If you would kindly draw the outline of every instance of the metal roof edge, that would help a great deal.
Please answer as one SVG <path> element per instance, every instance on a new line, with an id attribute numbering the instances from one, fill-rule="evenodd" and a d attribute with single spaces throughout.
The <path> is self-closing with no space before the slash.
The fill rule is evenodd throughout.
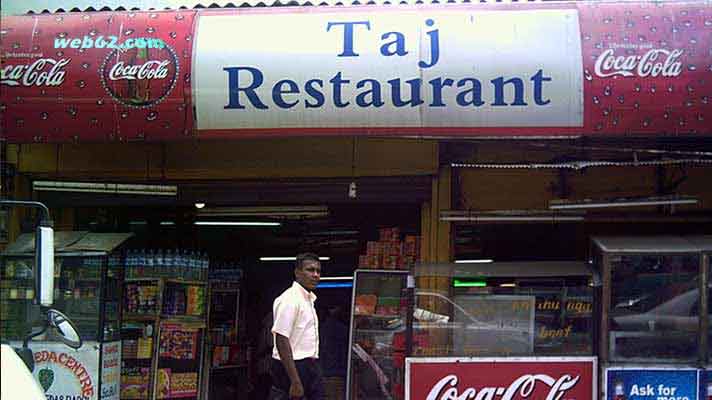
<path id="1" fill-rule="evenodd" d="M 389 0 L 249 0 L 187 2 L 183 0 L 163 0 L 159 1 L 147 0 L 105 0 L 101 1 L 81 0 L 66 1 L 34 0 L 21 1 L 5 1 L 0 11 L 3 16 L 31 14 L 38 14 L 72 12 L 125 11 L 151 11 L 191 9 L 250 8 L 254 7 L 323 6 L 418 5 L 478 4 L 523 4 L 544 2 L 544 0 Z"/>

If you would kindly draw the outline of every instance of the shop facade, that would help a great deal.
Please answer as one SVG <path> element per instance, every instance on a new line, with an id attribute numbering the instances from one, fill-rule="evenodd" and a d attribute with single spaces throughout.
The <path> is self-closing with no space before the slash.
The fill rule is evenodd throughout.
<path id="1" fill-rule="evenodd" d="M 323 204 L 364 214 L 362 207 L 406 205 L 411 211 L 407 232 L 419 237 L 421 262 L 447 263 L 466 258 L 524 261 L 585 260 L 590 237 L 599 234 L 709 234 L 711 193 L 709 79 L 710 9 L 707 3 L 563 3 L 350 7 L 254 8 L 158 11 L 65 13 L 3 17 L 2 120 L 4 158 L 13 171 L 4 194 L 17 198 L 37 197 L 53 206 L 58 225 L 72 231 L 84 218 L 84 208 L 105 207 L 115 202 L 109 195 L 33 190 L 36 181 L 111 182 L 177 186 L 175 197 L 121 198 L 126 208 L 159 207 L 186 209 L 201 201 L 209 207 L 310 206 Z M 697 200 L 693 205 L 643 207 L 641 212 L 561 212 L 550 209 L 556 200 L 615 199 L 650 196 L 674 201 L 685 194 Z M 417 288 L 451 295 L 453 281 L 420 272 Z M 574 367 L 591 372 L 592 391 L 600 390 L 597 361 L 569 359 Z M 8 222 L 10 239 L 18 236 L 25 214 L 13 213 Z M 592 337 L 590 351 L 573 355 L 595 357 L 601 351 Z M 430 303 L 430 312 L 447 314 L 447 310 Z M 441 336 L 443 347 L 456 339 Z M 374 256 L 364 245 L 359 254 Z M 373 233 L 386 226 L 373 223 Z"/>

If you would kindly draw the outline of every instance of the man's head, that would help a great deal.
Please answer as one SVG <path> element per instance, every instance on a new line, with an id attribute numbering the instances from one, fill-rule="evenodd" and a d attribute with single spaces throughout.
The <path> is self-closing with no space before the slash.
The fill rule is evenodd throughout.
<path id="1" fill-rule="evenodd" d="M 317 255 L 313 253 L 302 253 L 297 256 L 296 264 L 294 272 L 295 274 L 295 280 L 306 289 L 310 291 L 314 291 L 319 283 L 321 271 L 321 267 L 319 259 Z"/>

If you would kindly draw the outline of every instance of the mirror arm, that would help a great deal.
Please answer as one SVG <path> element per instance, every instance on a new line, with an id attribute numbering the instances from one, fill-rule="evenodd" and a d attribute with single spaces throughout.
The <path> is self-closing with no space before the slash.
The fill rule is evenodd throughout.
<path id="1" fill-rule="evenodd" d="M 29 341 L 38 336 L 46 332 L 48 327 L 48 322 L 47 324 L 46 320 L 43 326 L 39 331 L 30 333 L 30 334 L 25 337 L 23 341 L 23 348 L 28 348 L 29 344 Z"/>
<path id="2" fill-rule="evenodd" d="M 52 226 L 49 210 L 47 206 L 40 202 L 34 201 L 27 201 L 5 200 L 0 200 L 0 206 L 12 206 L 31 207 L 40 208 L 42 212 L 42 217 L 40 221 L 40 226 Z"/>

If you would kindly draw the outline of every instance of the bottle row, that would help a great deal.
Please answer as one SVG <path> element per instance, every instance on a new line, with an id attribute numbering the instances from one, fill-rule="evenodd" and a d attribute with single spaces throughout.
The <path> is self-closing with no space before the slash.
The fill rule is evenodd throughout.
<path id="1" fill-rule="evenodd" d="M 210 263 L 207 253 L 193 250 L 181 249 L 135 249 L 137 250 L 127 250 L 125 263 L 126 271 L 126 278 L 159 277 L 172 277 L 181 278 L 189 280 L 206 280 Z"/>

